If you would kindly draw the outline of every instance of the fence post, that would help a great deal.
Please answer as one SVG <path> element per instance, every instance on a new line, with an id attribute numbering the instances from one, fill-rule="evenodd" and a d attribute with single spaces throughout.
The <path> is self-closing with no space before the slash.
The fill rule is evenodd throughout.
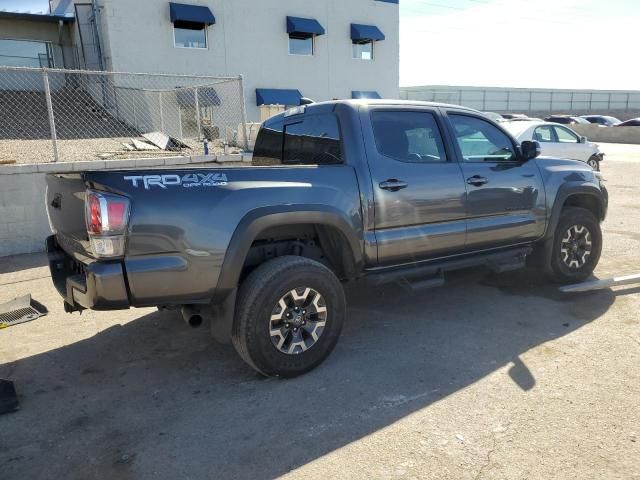
<path id="1" fill-rule="evenodd" d="M 42 69 L 43 76 L 43 80 L 48 114 L 54 157 L 54 162 L 58 162 L 59 158 L 56 132 L 54 114 L 52 104 L 51 96 L 48 73 L 46 69 Z"/>
<path id="2" fill-rule="evenodd" d="M 164 134 L 165 132 L 164 123 L 163 108 L 163 91 L 159 92 L 159 97 L 160 117 L 160 129 Z"/>
<path id="3" fill-rule="evenodd" d="M 194 98 L 195 112 L 197 131 L 197 141 L 201 140 L 201 122 L 199 108 L 199 92 L 198 87 L 194 87 Z"/>
<path id="4" fill-rule="evenodd" d="M 630 96 L 630 92 L 627 92 L 626 101 L 625 112 L 628 112 L 629 110 Z"/>
<path id="5" fill-rule="evenodd" d="M 246 112 L 245 97 L 244 84 L 244 80 L 243 75 L 240 75 L 239 78 L 240 95 L 241 107 L 241 117 L 242 125 L 244 136 L 244 142 L 243 149 L 248 152 L 249 149 L 249 141 L 247 129 Z"/>

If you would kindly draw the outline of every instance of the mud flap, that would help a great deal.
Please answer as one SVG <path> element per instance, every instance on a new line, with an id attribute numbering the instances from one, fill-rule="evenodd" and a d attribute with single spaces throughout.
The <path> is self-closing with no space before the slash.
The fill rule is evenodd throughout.
<path id="1" fill-rule="evenodd" d="M 210 325 L 211 331 L 211 335 L 217 342 L 225 344 L 231 344 L 231 335 L 235 312 L 235 306 L 237 294 L 237 287 L 229 293 L 223 302 L 211 306 L 211 316 L 212 316 Z"/>

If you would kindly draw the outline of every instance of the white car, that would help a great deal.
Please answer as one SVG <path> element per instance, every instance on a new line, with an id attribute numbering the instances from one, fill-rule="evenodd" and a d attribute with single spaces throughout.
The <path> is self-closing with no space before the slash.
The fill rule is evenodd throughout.
<path id="1" fill-rule="evenodd" d="M 515 122 L 508 121 L 499 123 L 519 141 L 528 140 L 537 140 L 541 147 L 541 155 L 546 156 L 579 160 L 588 163 L 594 170 L 599 171 L 601 162 L 604 156 L 597 144 L 590 142 L 585 137 L 581 136 L 566 126 L 554 123 L 539 121 L 519 121 Z"/>

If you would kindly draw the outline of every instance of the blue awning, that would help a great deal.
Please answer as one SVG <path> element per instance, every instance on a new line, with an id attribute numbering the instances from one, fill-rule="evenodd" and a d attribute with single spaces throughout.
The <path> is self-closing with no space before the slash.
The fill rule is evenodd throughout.
<path id="1" fill-rule="evenodd" d="M 256 91 L 256 103 L 258 106 L 263 105 L 276 105 L 295 106 L 299 105 L 302 95 L 300 91 L 296 89 L 262 89 L 258 88 Z"/>
<path id="2" fill-rule="evenodd" d="M 294 34 L 306 36 L 319 35 L 325 35 L 325 30 L 317 20 L 305 18 L 286 16 L 287 24 L 287 34 Z"/>
<path id="3" fill-rule="evenodd" d="M 380 99 L 382 98 L 378 92 L 376 91 L 352 91 L 352 99 Z"/>
<path id="4" fill-rule="evenodd" d="M 198 87 L 198 103 L 199 107 L 208 106 L 219 106 L 221 103 L 220 99 L 215 89 L 211 87 Z M 186 89 L 181 88 L 176 91 L 176 100 L 179 106 L 184 107 L 195 107 L 195 89 L 190 88 Z"/>
<path id="5" fill-rule="evenodd" d="M 193 5 L 174 3 L 169 3 L 170 9 L 170 16 L 171 22 L 181 21 L 195 23 L 199 23 L 209 25 L 216 23 L 215 17 L 209 8 L 205 6 Z"/>
<path id="6" fill-rule="evenodd" d="M 361 42 L 376 41 L 385 40 L 385 36 L 378 27 L 371 25 L 351 24 L 351 39 L 356 42 Z"/>

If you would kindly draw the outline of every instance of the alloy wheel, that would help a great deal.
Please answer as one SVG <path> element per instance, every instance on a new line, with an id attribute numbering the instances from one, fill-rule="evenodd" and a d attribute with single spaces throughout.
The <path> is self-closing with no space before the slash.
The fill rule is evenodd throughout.
<path id="1" fill-rule="evenodd" d="M 587 262 L 592 250 L 592 246 L 591 235 L 588 229 L 582 225 L 573 225 L 567 229 L 562 239 L 560 254 L 564 264 L 573 269 L 578 269 L 584 266 Z"/>
<path id="2" fill-rule="evenodd" d="M 311 288 L 301 287 L 289 291 L 281 297 L 271 312 L 269 328 L 272 343 L 280 352 L 291 355 L 303 353 L 315 345 L 322 334 L 326 324 L 328 313 L 325 301 L 319 292 Z"/>

